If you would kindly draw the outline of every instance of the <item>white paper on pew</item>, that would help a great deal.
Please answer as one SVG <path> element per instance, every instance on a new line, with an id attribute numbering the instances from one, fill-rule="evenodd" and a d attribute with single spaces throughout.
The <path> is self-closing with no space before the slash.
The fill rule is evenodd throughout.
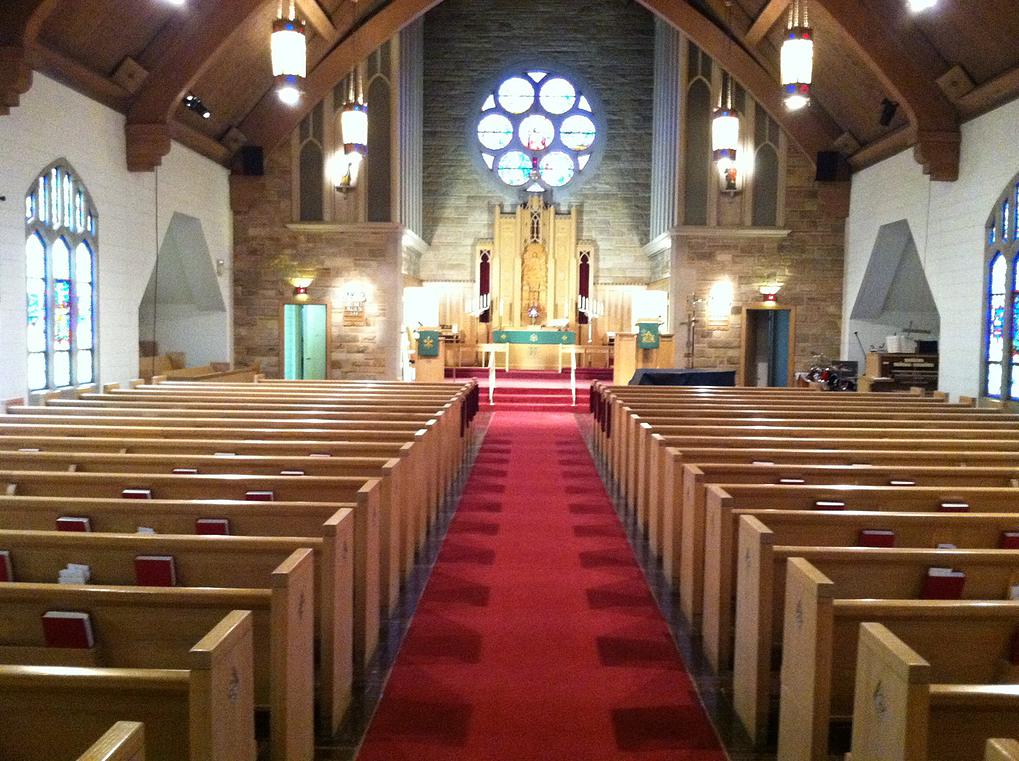
<path id="1" fill-rule="evenodd" d="M 154 528 L 142 526 L 139 526 L 137 530 L 137 534 L 157 534 Z"/>
<path id="2" fill-rule="evenodd" d="M 1019 600 L 1019 583 L 1010 585 L 1008 599 L 1013 600 Z"/>

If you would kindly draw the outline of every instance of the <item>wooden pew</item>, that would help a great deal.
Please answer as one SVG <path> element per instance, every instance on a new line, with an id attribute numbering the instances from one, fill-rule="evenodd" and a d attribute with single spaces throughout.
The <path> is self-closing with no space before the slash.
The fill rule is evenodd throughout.
<path id="1" fill-rule="evenodd" d="M 179 584 L 192 587 L 249 588 L 262 578 L 271 582 L 277 566 L 283 567 L 291 557 L 307 549 L 313 552 L 315 578 L 311 598 L 320 652 L 317 708 L 321 728 L 328 734 L 335 732 L 350 704 L 353 678 L 352 626 L 353 592 L 352 556 L 348 549 L 354 533 L 349 511 L 338 511 L 338 515 L 324 525 L 320 537 L 191 536 L 166 534 L 82 533 L 0 529 L 0 549 L 10 551 L 18 582 L 51 582 L 69 562 L 89 564 L 94 583 L 121 586 L 135 584 L 133 559 L 139 555 L 171 555 L 174 559 Z"/>
<path id="2" fill-rule="evenodd" d="M 788 761 L 827 760 L 830 720 L 850 718 L 853 711 L 853 687 L 857 674 L 857 645 L 861 622 L 876 622 L 882 624 L 922 653 L 935 669 L 931 676 L 944 682 L 992 684 L 1005 674 L 1003 659 L 1008 656 L 1019 621 L 1019 601 L 846 599 L 840 598 L 834 583 L 807 561 L 797 557 L 788 561 L 779 722 L 778 757 Z M 1011 733 L 1012 729 L 1002 728 L 994 734 Z M 941 758 L 961 758 L 950 753 Z"/>
<path id="3" fill-rule="evenodd" d="M 1012 739 L 994 739 L 988 740 L 984 757 L 984 761 L 1019 761 L 1019 742 Z"/>
<path id="4" fill-rule="evenodd" d="M 854 486 L 709 485 L 708 490 L 703 572 L 702 638 L 705 655 L 716 670 L 727 668 L 731 660 L 737 558 L 741 556 L 737 533 L 738 523 L 734 511 L 741 508 L 765 512 L 770 509 L 797 510 L 818 510 L 835 509 L 893 512 L 943 513 L 946 505 L 965 504 L 974 513 L 1016 513 L 1016 490 L 1009 488 Z"/>
<path id="5" fill-rule="evenodd" d="M 926 457 L 920 458 L 913 452 L 904 457 L 889 458 L 900 462 L 891 465 L 831 464 L 824 465 L 769 462 L 753 464 L 737 463 L 683 463 L 681 470 L 682 486 L 671 510 L 667 510 L 661 519 L 663 556 L 669 558 L 666 569 L 680 569 L 682 562 L 681 554 L 686 552 L 691 569 L 703 563 L 707 486 L 711 484 L 735 485 L 768 484 L 842 485 L 972 487 L 1019 487 L 1019 463 L 1012 466 L 983 466 L 975 462 L 964 467 L 952 467 L 925 465 Z M 693 595 L 703 594 L 694 577 Z M 798 454 L 786 452 L 786 460 L 798 460 Z M 698 610 L 695 602 L 689 609 L 694 612 Z"/>
<path id="6" fill-rule="evenodd" d="M 761 742 L 766 737 L 770 696 L 775 693 L 772 672 L 773 657 L 780 651 L 786 583 L 785 564 L 790 557 L 803 557 L 836 584 L 839 597 L 918 598 L 922 577 L 929 567 L 954 567 L 968 572 L 964 594 L 966 599 L 1003 599 L 1013 575 L 1019 576 L 1019 553 L 999 549 L 1001 518 L 963 515 L 971 525 L 968 532 L 984 542 L 963 544 L 961 550 L 932 550 L 948 527 L 935 518 L 901 526 L 897 549 L 872 549 L 853 546 L 774 545 L 774 532 L 752 515 L 740 518 L 741 557 L 739 562 L 733 669 L 733 702 L 741 722 L 754 741 Z M 861 516 L 857 526 L 873 528 L 884 523 L 874 523 L 875 515 Z M 1008 526 L 1019 530 L 1019 515 L 1012 515 Z"/>
<path id="7" fill-rule="evenodd" d="M 920 548 L 909 552 L 931 552 L 930 548 L 946 542 L 968 550 L 980 548 L 994 550 L 999 547 L 1004 531 L 1019 531 L 1019 516 L 1015 513 L 991 514 L 972 513 L 844 512 L 821 512 L 786 510 L 774 510 L 759 514 L 769 523 L 766 527 L 755 514 L 742 513 L 740 520 L 740 545 L 742 549 L 738 575 L 735 633 L 736 639 L 733 661 L 733 703 L 742 724 L 754 742 L 763 742 L 767 730 L 769 699 L 773 694 L 772 665 L 777 646 L 782 640 L 786 594 L 786 561 L 793 556 L 804 556 L 824 570 L 827 547 L 854 549 L 834 551 L 843 557 L 869 551 L 856 548 L 861 531 L 876 528 L 895 532 L 897 546 Z M 888 564 L 878 562 L 875 567 L 880 570 Z M 891 596 L 889 591 L 881 589 L 881 596 Z M 870 578 L 867 573 L 861 573 L 861 580 Z M 990 551 L 993 557 L 1003 551 Z M 967 594 L 977 588 L 968 586 Z"/>
<path id="8" fill-rule="evenodd" d="M 407 543 L 416 542 L 417 524 L 426 508 L 418 498 L 420 491 L 412 487 L 411 477 L 399 469 L 399 459 L 362 457 L 301 457 L 241 456 L 221 457 L 183 452 L 175 454 L 138 454 L 77 451 L 73 452 L 10 451 L 0 450 L 0 460 L 5 468 L 28 471 L 103 472 L 130 473 L 170 473 L 177 469 L 193 469 L 199 474 L 231 475 L 347 477 L 357 476 L 381 479 L 380 506 L 380 576 L 382 591 L 382 610 L 386 615 L 393 610 L 398 599 L 401 581 L 410 568 L 404 567 Z M 398 451 L 407 456 L 412 445 L 404 444 Z"/>
<path id="9" fill-rule="evenodd" d="M 951 637 L 931 648 L 928 639 L 914 640 L 914 631 L 899 637 L 897 631 L 877 623 L 863 623 L 859 633 L 859 660 L 856 672 L 856 692 L 853 710 L 852 761 L 976 761 L 1015 752 L 1016 745 L 984 751 L 988 739 L 1004 734 L 1019 735 L 1019 684 L 996 684 L 979 679 L 988 669 L 973 656 L 988 658 L 988 653 L 970 652 L 977 649 Z M 944 647 L 950 644 L 962 649 L 949 656 L 958 664 L 937 664 Z"/>
<path id="10" fill-rule="evenodd" d="M 256 569 L 270 570 L 280 562 L 278 552 L 289 554 L 299 547 L 314 549 L 317 573 L 315 588 L 321 658 L 320 717 L 322 725 L 335 731 L 350 700 L 354 666 L 365 662 L 364 649 L 354 638 L 353 576 L 353 517 L 349 508 L 315 503 L 260 503 L 229 501 L 107 500 L 84 498 L 0 497 L 0 524 L 8 545 L 14 546 L 13 533 L 25 532 L 16 539 L 18 547 L 33 547 L 35 552 L 20 560 L 16 572 L 29 578 L 52 579 L 62 565 L 87 558 L 99 582 L 129 585 L 135 579 L 129 560 L 138 554 L 158 554 L 154 549 L 171 545 L 182 579 L 193 586 L 246 586 Z M 196 519 L 204 517 L 226 517 L 235 536 L 183 536 L 193 532 Z M 63 515 L 88 516 L 96 535 L 52 531 L 56 517 Z M 140 524 L 158 530 L 155 536 L 134 534 Z"/>
<path id="11" fill-rule="evenodd" d="M 188 648 L 233 610 L 245 609 L 252 613 L 253 693 L 255 704 L 269 709 L 271 758 L 275 761 L 310 761 L 314 755 L 313 658 L 313 566 L 311 549 L 297 550 L 266 578 L 252 578 L 248 588 L 196 587 L 163 588 L 159 587 L 78 585 L 24 581 L 0 584 L 0 660 L 9 665 L 77 665 L 87 652 L 94 667 L 153 669 L 188 669 Z M 70 610 L 89 613 L 97 644 L 91 651 L 45 647 L 41 641 L 40 619 L 50 610 Z"/>
<path id="12" fill-rule="evenodd" d="M 150 761 L 255 761 L 256 755 L 254 728 L 251 613 L 234 610 L 191 648 L 188 669 L 142 669 L 30 666 L 0 666 L 0 751 L 6 761 L 44 761 L 81 755 L 114 721 L 129 720 L 145 724 L 146 758 Z"/>
<path id="13" fill-rule="evenodd" d="M 354 607 L 355 663 L 366 664 L 377 647 L 381 605 L 380 584 L 380 483 L 378 479 L 319 477 L 286 478 L 261 476 L 135 474 L 117 473 L 71 473 L 16 471 L 0 471 L 0 488 L 6 485 L 8 495 L 54 497 L 73 497 L 84 493 L 98 498 L 117 499 L 127 489 L 149 490 L 156 499 L 187 500 L 244 500 L 249 492 L 272 492 L 274 500 L 307 504 L 322 503 L 318 515 L 323 522 L 345 502 L 354 502 Z M 278 535 L 280 529 L 291 525 L 291 511 L 284 508 L 277 513 L 284 517 L 283 525 L 266 535 Z M 148 500 L 127 500 L 136 504 Z M 237 533 L 248 533 L 234 528 Z"/>
<path id="14" fill-rule="evenodd" d="M 144 739 L 144 725 L 137 722 L 118 721 L 76 760 L 79 761 L 145 761 Z"/>

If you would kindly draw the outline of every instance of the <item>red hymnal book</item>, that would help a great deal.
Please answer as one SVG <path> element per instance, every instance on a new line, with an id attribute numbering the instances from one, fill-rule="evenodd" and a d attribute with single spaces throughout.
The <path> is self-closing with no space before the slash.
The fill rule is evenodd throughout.
<path id="1" fill-rule="evenodd" d="M 91 526 L 90 519 L 86 517 L 62 516 L 57 518 L 56 523 L 57 531 L 82 532 L 91 532 Z"/>
<path id="2" fill-rule="evenodd" d="M 895 547 L 896 539 L 895 531 L 887 530 L 864 529 L 859 532 L 858 545 L 862 547 L 883 548 L 890 548 Z"/>
<path id="3" fill-rule="evenodd" d="M 91 648 L 95 645 L 89 613 L 57 611 L 49 611 L 43 615 L 42 619 L 44 636 L 47 647 L 62 648 Z"/>
<path id="4" fill-rule="evenodd" d="M 965 573 L 961 571 L 956 571 L 950 568 L 931 567 L 924 578 L 921 594 L 921 599 L 945 600 L 954 600 L 961 599 L 965 582 Z"/>
<path id="5" fill-rule="evenodd" d="M 129 499 L 152 499 L 152 493 L 151 489 L 123 489 L 121 497 Z"/>
<path id="6" fill-rule="evenodd" d="M 274 501 L 274 491 L 248 491 L 245 496 L 246 500 L 251 501 Z"/>
<path id="7" fill-rule="evenodd" d="M 229 519 L 224 518 L 198 518 L 195 524 L 196 533 L 200 535 L 230 535 Z"/>
<path id="8" fill-rule="evenodd" d="M 135 561 L 135 567 L 136 583 L 141 586 L 176 586 L 176 579 L 174 561 L 173 556 L 136 556 Z"/>
<path id="9" fill-rule="evenodd" d="M 1006 531 L 1002 533 L 1000 544 L 1001 549 L 1019 549 L 1019 531 Z"/>
<path id="10" fill-rule="evenodd" d="M 189 467 L 175 467 L 172 471 L 173 474 L 198 474 L 198 469 Z"/>
<path id="11" fill-rule="evenodd" d="M 0 582 L 13 582 L 14 580 L 13 570 L 9 551 L 5 550 L 0 550 Z"/>

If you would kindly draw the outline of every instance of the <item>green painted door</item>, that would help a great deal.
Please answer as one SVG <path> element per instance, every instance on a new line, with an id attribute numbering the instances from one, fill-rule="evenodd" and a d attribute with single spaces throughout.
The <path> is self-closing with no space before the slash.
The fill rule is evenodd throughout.
<path id="1" fill-rule="evenodd" d="M 284 351 L 284 378 L 292 380 L 326 380 L 328 363 L 327 350 L 327 309 L 325 305 L 317 304 L 289 304 L 284 306 L 284 327 L 283 331 Z"/>

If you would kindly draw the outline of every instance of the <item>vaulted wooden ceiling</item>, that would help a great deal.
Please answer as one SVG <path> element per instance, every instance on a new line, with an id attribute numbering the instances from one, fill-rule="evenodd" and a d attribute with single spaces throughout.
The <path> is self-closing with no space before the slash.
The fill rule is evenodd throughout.
<path id="1" fill-rule="evenodd" d="M 128 167 L 145 172 L 157 166 L 174 138 L 226 165 L 245 143 L 271 148 L 283 141 L 304 114 L 369 52 L 442 0 L 297 0 L 298 10 L 311 30 L 307 92 L 298 108 L 285 107 L 273 96 L 267 33 L 279 0 L 187 0 L 182 8 L 163 0 L 6 0 L 0 23 L 0 113 L 6 113 L 30 87 L 32 70 L 44 72 L 127 115 Z M 906 0 L 810 0 L 816 43 L 814 98 L 810 108 L 790 114 L 782 107 L 778 84 L 779 53 L 789 0 L 636 0 L 651 11 L 668 20 L 719 61 L 777 118 L 798 146 L 810 157 L 820 150 L 839 150 L 857 169 L 912 146 L 918 160 L 935 179 L 952 181 L 958 175 L 959 124 L 1019 95 L 1019 19 L 1014 0 L 940 0 L 936 7 L 917 16 L 908 11 Z M 205 120 L 182 106 L 185 93 L 194 92 L 213 113 Z M 885 100 L 898 105 L 892 120 L 883 126 L 880 117 Z"/>

